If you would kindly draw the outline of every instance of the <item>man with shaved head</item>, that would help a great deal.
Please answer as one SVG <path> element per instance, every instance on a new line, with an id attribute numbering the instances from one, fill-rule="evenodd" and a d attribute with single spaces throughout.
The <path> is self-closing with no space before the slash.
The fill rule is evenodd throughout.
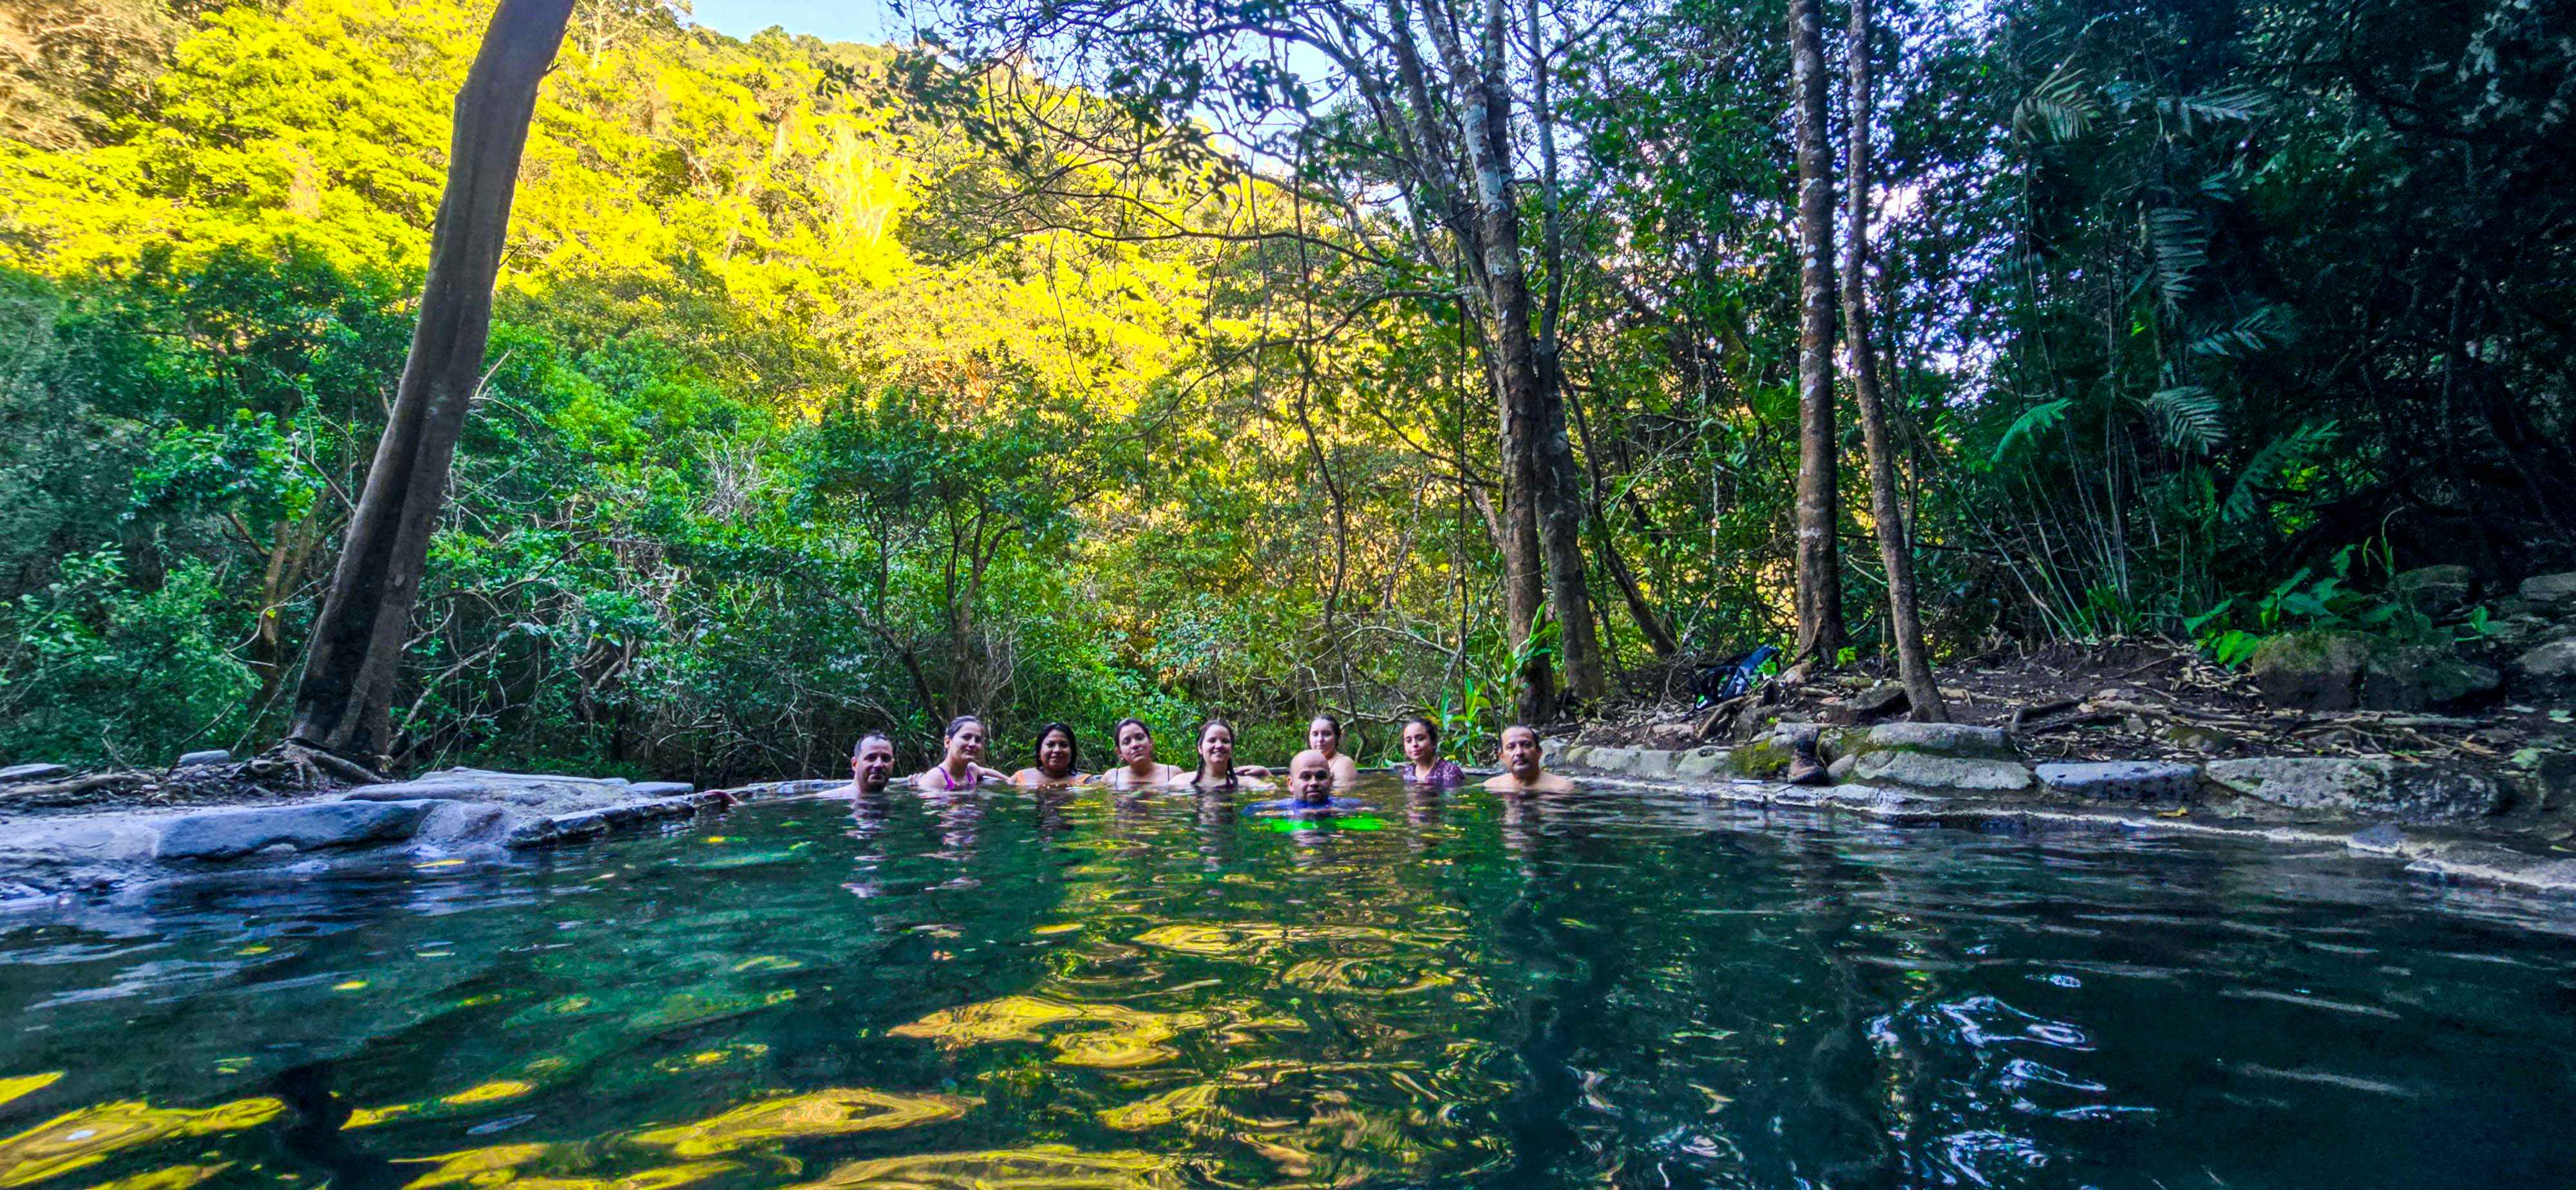
<path id="1" fill-rule="evenodd" d="M 1501 793 L 1569 793 L 1575 788 L 1567 778 L 1543 771 L 1541 742 L 1535 730 L 1528 725 L 1508 726 L 1502 733 L 1500 758 L 1505 771 L 1488 780 L 1485 787 L 1490 791 Z"/>
<path id="2" fill-rule="evenodd" d="M 1297 753 L 1289 765 L 1288 787 L 1294 805 L 1300 808 L 1317 808 L 1331 806 L 1334 781 L 1333 765 L 1321 750 L 1310 749 Z"/>

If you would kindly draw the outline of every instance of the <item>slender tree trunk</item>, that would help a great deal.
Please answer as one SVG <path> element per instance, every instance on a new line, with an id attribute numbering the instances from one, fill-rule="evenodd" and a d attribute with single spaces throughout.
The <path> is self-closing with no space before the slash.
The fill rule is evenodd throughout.
<path id="1" fill-rule="evenodd" d="M 1543 545 L 1547 555 L 1550 599 L 1562 629 L 1567 692 L 1576 702 L 1596 702 L 1608 692 L 1601 638 L 1589 595 L 1580 538 L 1590 505 L 1568 433 L 1560 335 L 1565 277 L 1562 207 L 1542 12 L 1539 0 L 1528 0 L 1524 8 L 1532 81 L 1532 119 L 1540 153 L 1541 260 L 1544 270 L 1543 300 L 1539 303 L 1533 353 L 1537 413 L 1542 435 L 1539 459 Z M 1508 100 L 1503 81 L 1503 23 L 1499 0 L 1490 0 L 1485 67 L 1486 85 Z M 1511 160 L 1506 140 L 1496 145 L 1502 160 Z"/>
<path id="2" fill-rule="evenodd" d="M 1799 183 L 1797 220 L 1801 269 L 1802 316 L 1797 374 L 1800 400 L 1800 457 L 1795 510 L 1798 656 L 1830 667 L 1847 640 L 1839 599 L 1837 471 L 1832 347 L 1834 336 L 1833 187 L 1827 129 L 1827 92 L 1819 0 L 1791 0 L 1788 17 L 1792 59 L 1793 122 Z"/>
<path id="3" fill-rule="evenodd" d="M 1873 517 L 1888 584 L 1889 624 L 1914 720 L 1921 722 L 1945 722 L 1948 717 L 1928 658 L 1916 603 L 1910 551 L 1895 479 L 1894 448 L 1886 424 L 1871 331 L 1867 278 L 1870 215 L 1872 98 L 1870 70 L 1872 21 L 1869 0 L 1850 0 L 1849 47 L 1850 124 L 1845 179 L 1849 215 L 1842 276 L 1844 328 L 1856 404 L 1863 428 L 1868 463 Z"/>
<path id="4" fill-rule="evenodd" d="M 419 320 L 393 407 L 346 535 L 297 693 L 290 739 L 308 746 L 369 761 L 389 750 L 389 710 L 432 533 L 443 509 L 450 466 L 483 365 L 493 293 L 517 176 L 539 85 L 563 39 L 573 0 L 501 0 L 456 101 L 448 181 L 435 228 Z"/>
<path id="5" fill-rule="evenodd" d="M 1442 12 L 1429 13 L 1425 21 L 1443 58 L 1458 111 L 1471 182 L 1470 200 L 1480 255 L 1477 270 L 1494 330 L 1486 345 L 1500 416 L 1505 496 L 1506 613 L 1515 639 L 1525 649 L 1515 714 L 1522 723 L 1539 723 L 1553 717 L 1556 708 L 1549 659 L 1526 645 L 1535 629 L 1542 594 L 1561 595 L 1564 575 L 1551 574 L 1542 514 L 1551 482 L 1536 349 L 1531 328 L 1532 302 L 1520 249 L 1520 217 L 1513 191 L 1509 140 L 1510 96 L 1502 78 L 1503 0 L 1486 0 L 1480 24 L 1480 59 L 1472 62 Z M 1560 649 L 1581 634 L 1562 617 L 1570 609 L 1558 599 Z M 1570 575 L 1574 590 L 1582 590 L 1579 563 Z M 1585 616 L 1582 627 L 1589 628 L 1588 605 L 1576 604 Z"/>

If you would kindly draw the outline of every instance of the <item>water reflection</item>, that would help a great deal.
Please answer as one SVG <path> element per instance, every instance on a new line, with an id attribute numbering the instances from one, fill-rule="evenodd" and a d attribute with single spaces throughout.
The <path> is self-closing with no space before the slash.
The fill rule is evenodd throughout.
<path id="1" fill-rule="evenodd" d="M 2379 879 L 2341 853 L 2291 857 L 2206 843 L 1887 830 L 1626 793 L 1440 794 L 1369 782 L 1332 815 L 1273 816 L 1225 792 L 1012 790 L 774 805 L 500 865 L 146 894 L 0 925 L 0 1007 L 18 1023 L 0 1053 L 1 1188 L 25 1185 L 644 1186 L 1640 1186 L 2568 1184 L 2576 1146 L 2544 1111 L 2576 1078 L 2576 946 Z"/>

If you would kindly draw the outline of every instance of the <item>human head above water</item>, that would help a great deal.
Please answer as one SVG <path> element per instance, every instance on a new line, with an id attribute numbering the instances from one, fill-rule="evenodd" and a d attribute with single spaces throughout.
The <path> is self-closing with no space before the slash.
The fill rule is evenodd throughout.
<path id="1" fill-rule="evenodd" d="M 1040 728 L 1033 743 L 1032 751 L 1035 767 L 1050 777 L 1062 778 L 1074 772 L 1078 764 L 1078 746 L 1072 728 L 1063 722 L 1050 722 Z"/>
<path id="2" fill-rule="evenodd" d="M 881 733 L 871 732 L 862 736 L 853 746 L 852 765 L 854 785 L 862 792 L 881 792 L 888 786 L 894 773 L 895 759 L 893 746 L 889 738 Z"/>
<path id="3" fill-rule="evenodd" d="M 1503 765 L 1515 775 L 1525 779 L 1536 775 L 1541 769 L 1541 744 L 1536 730 L 1526 725 L 1515 724 L 1504 728 L 1500 738 L 1500 758 Z"/>
<path id="4" fill-rule="evenodd" d="M 1208 719 L 1205 724 L 1198 724 L 1198 759 L 1211 765 L 1224 765 L 1228 768 L 1234 768 L 1234 725 L 1223 719 Z"/>
<path id="5" fill-rule="evenodd" d="M 1319 714 L 1310 721 L 1309 732 L 1309 743 L 1311 748 L 1323 754 L 1328 761 L 1338 750 L 1342 737 L 1342 729 L 1337 719 L 1329 714 Z"/>
<path id="6" fill-rule="evenodd" d="M 980 716 L 965 714 L 952 719 L 947 725 L 943 734 L 949 760 L 961 760 L 970 762 L 980 759 L 989 732 Z"/>
<path id="7" fill-rule="evenodd" d="M 1130 766 L 1152 763 L 1154 752 L 1151 729 L 1138 718 L 1121 718 L 1113 727 L 1113 739 L 1119 759 Z"/>
<path id="8" fill-rule="evenodd" d="M 1426 764 L 1436 762 L 1438 754 L 1439 732 L 1437 725 L 1424 716 L 1407 717 L 1402 723 L 1400 741 L 1405 756 L 1409 761 Z"/>
<path id="9" fill-rule="evenodd" d="M 1289 767 L 1289 789 L 1294 801 L 1300 806 L 1321 806 L 1329 804 L 1332 796 L 1333 776 L 1329 759 L 1319 750 L 1310 749 L 1299 752 L 1291 761 Z"/>

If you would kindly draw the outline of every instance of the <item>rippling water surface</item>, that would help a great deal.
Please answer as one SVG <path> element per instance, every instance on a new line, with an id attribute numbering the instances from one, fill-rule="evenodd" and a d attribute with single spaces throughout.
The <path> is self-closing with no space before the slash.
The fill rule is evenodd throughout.
<path id="1" fill-rule="evenodd" d="M 1513 801 L 1473 791 L 1426 799 L 1380 784 L 1358 793 L 1372 808 L 1320 823 L 1280 820 L 1229 797 L 1027 793 L 775 803 L 511 863 L 458 863 L 158 890 L 115 902 L 0 915 L 0 1185 L 1172 1187 L 1429 1185 L 2318 1187 L 2576 1184 L 2576 946 L 2545 917 L 2392 878 L 2383 864 L 2214 841 L 1888 829 L 1621 791 Z"/>

